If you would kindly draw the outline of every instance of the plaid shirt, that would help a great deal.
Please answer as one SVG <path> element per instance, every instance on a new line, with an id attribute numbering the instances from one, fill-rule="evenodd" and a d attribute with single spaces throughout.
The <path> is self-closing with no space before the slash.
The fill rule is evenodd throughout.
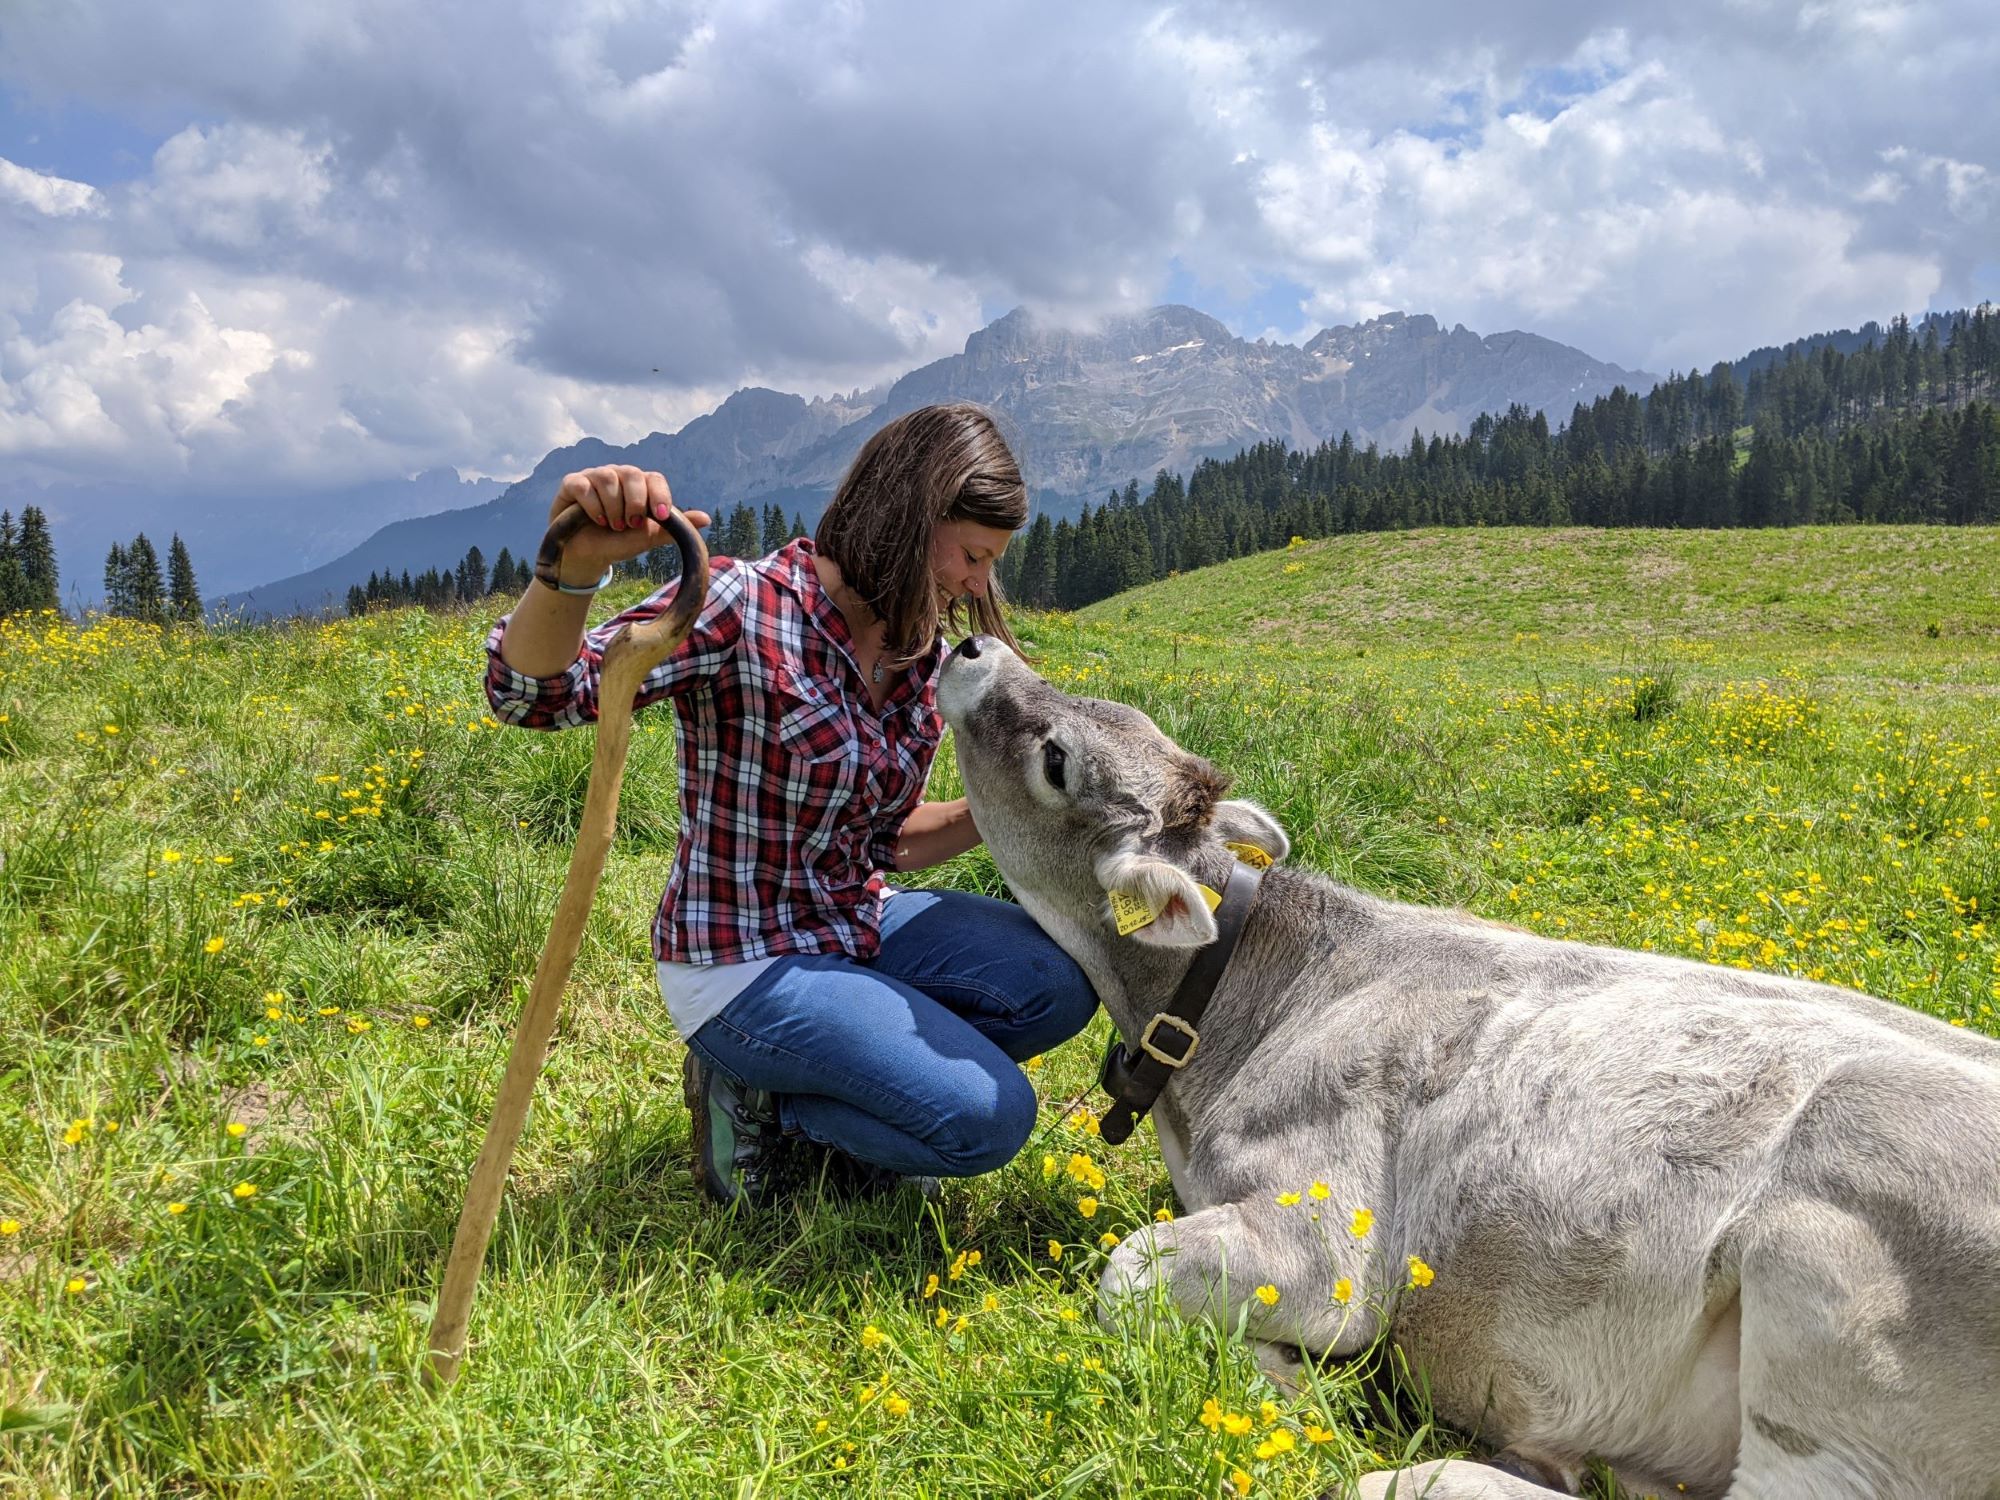
<path id="1" fill-rule="evenodd" d="M 943 729 L 934 696 L 943 643 L 900 675 L 879 715 L 868 701 L 845 621 L 817 579 L 812 542 L 800 538 L 758 562 L 712 558 L 709 592 L 687 641 L 643 681 L 637 705 L 673 699 L 680 780 L 681 836 L 653 928 L 654 955 L 666 963 L 729 963 L 788 954 L 831 953 L 872 960 L 879 947 L 879 899 L 902 823 L 920 799 Z M 603 648 L 623 623 L 661 615 L 678 589 L 677 581 L 587 633 L 578 660 L 561 676 L 537 680 L 511 669 L 498 654 L 506 618 L 488 636 L 487 695 L 498 718 L 520 726 L 553 730 L 595 720 Z"/>

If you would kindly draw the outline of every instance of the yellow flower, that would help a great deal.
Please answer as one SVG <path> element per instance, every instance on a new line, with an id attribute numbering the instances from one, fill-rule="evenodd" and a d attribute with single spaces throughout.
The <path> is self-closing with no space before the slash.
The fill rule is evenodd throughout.
<path id="1" fill-rule="evenodd" d="M 257 1195 L 258 1189 L 254 1184 L 248 1181 L 239 1181 L 232 1190 L 233 1196 L 239 1200 L 246 1200 Z"/>
<path id="2" fill-rule="evenodd" d="M 226 1133 L 233 1138 L 239 1138 L 246 1133 L 247 1126 L 241 1122 L 232 1121 L 226 1125 Z"/>
<path id="3" fill-rule="evenodd" d="M 901 1418 L 908 1415 L 911 1409 L 911 1403 L 905 1398 L 897 1394 L 890 1394 L 883 1399 L 883 1407 L 892 1416 Z"/>
<path id="4" fill-rule="evenodd" d="M 1410 1286 L 1414 1288 L 1426 1287 L 1433 1282 L 1435 1273 L 1431 1267 L 1418 1256 L 1412 1254 L 1408 1259 Z"/>
<path id="5" fill-rule="evenodd" d="M 1332 1291 L 1332 1295 L 1335 1302 L 1342 1305 L 1349 1303 L 1353 1295 L 1353 1284 L 1350 1278 L 1342 1277 L 1335 1282 Z"/>
<path id="6" fill-rule="evenodd" d="M 203 951 L 210 956 L 221 952 L 226 944 L 226 939 L 219 935 L 210 938 L 203 944 Z"/>
<path id="7" fill-rule="evenodd" d="M 1280 1206 L 1296 1206 L 1301 1200 L 1301 1194 L 1296 1191 L 1288 1190 L 1278 1194 L 1275 1201 Z"/>
<path id="8" fill-rule="evenodd" d="M 1314 1423 L 1308 1422 L 1304 1424 L 1303 1432 L 1308 1442 L 1317 1445 L 1332 1442 L 1336 1434 L 1332 1430 L 1320 1427 Z"/>
<path id="9" fill-rule="evenodd" d="M 74 1146 L 80 1143 L 84 1133 L 80 1124 L 72 1123 L 65 1131 L 63 1138 L 65 1144 Z"/>
<path id="10" fill-rule="evenodd" d="M 1252 1488 L 1253 1481 L 1251 1475 L 1241 1469 L 1235 1469 L 1230 1476 L 1230 1482 L 1239 1496 L 1247 1496 Z"/>
<path id="11" fill-rule="evenodd" d="M 1320 1181 L 1316 1181 L 1311 1184 L 1309 1192 L 1314 1199 L 1324 1201 L 1329 1197 L 1330 1191 L 1326 1184 Z"/>
<path id="12" fill-rule="evenodd" d="M 1225 1412 L 1222 1418 L 1223 1429 L 1231 1436 L 1244 1436 L 1252 1430 L 1253 1420 L 1249 1416 L 1231 1412 Z"/>
<path id="13" fill-rule="evenodd" d="M 928 1276 L 922 1293 L 922 1298 L 927 1300 L 937 1294 L 940 1288 L 940 1278 L 934 1273 Z"/>
<path id="14" fill-rule="evenodd" d="M 960 1258 L 968 1268 L 978 1266 L 984 1258 L 981 1251 L 974 1249 L 963 1253 Z"/>
<path id="15" fill-rule="evenodd" d="M 968 1325 L 968 1318 L 962 1315 L 954 1321 L 950 1332 L 955 1335 L 964 1332 Z"/>
<path id="16" fill-rule="evenodd" d="M 171 1215 L 177 1216 L 186 1213 L 187 1203 L 180 1201 L 173 1201 L 166 1204 L 166 1211 Z"/>
<path id="17" fill-rule="evenodd" d="M 275 1006 L 266 1008 L 265 1015 L 266 1019 L 274 1021 L 281 1019 L 283 1014 L 282 1009 Z"/>
<path id="18" fill-rule="evenodd" d="M 948 1307 L 941 1305 L 937 1310 L 935 1326 L 941 1330 L 945 1327 L 951 1316 Z"/>
<path id="19" fill-rule="evenodd" d="M 1258 1300 L 1266 1306 L 1274 1306 L 1279 1300 L 1280 1295 L 1278 1290 L 1274 1285 L 1266 1284 L 1257 1287 L 1254 1294 Z"/>
<path id="20" fill-rule="evenodd" d="M 1050 1154 L 1045 1154 L 1042 1161 L 1042 1174 L 1045 1179 L 1052 1178 L 1058 1170 L 1058 1164 L 1056 1158 Z"/>
<path id="21" fill-rule="evenodd" d="M 1292 1432 L 1286 1428 L 1279 1428 L 1273 1432 L 1267 1440 L 1267 1444 L 1276 1455 L 1293 1451 L 1296 1446 L 1296 1440 Z"/>
<path id="22" fill-rule="evenodd" d="M 988 1292 L 982 1300 L 982 1309 L 987 1312 L 997 1311 L 999 1306 L 997 1295 Z"/>
<path id="23" fill-rule="evenodd" d="M 1216 1400 L 1212 1397 L 1206 1399 L 1198 1419 L 1203 1426 L 1213 1431 L 1219 1427 L 1223 1419 L 1223 1412 Z"/>
<path id="24" fill-rule="evenodd" d="M 1099 1240 L 1100 1248 L 1107 1249 L 1115 1248 L 1120 1242 L 1120 1237 L 1114 1232 L 1108 1230 L 1101 1235 Z"/>
<path id="25" fill-rule="evenodd" d="M 1357 1239 L 1364 1238 L 1370 1233 L 1374 1222 L 1374 1217 L 1370 1209 L 1363 1207 L 1354 1210 L 1349 1227 L 1350 1234 Z"/>
<path id="26" fill-rule="evenodd" d="M 1048 1253 L 1051 1260 L 1058 1262 L 1062 1259 L 1063 1249 L 1062 1243 L 1051 1238 L 1048 1242 Z"/>
<path id="27" fill-rule="evenodd" d="M 72 1295 L 78 1295 L 87 1290 L 87 1281 L 81 1277 L 73 1277 L 66 1282 L 65 1288 L 66 1292 Z"/>
<path id="28" fill-rule="evenodd" d="M 828 1429 L 830 1424 L 827 1418 L 821 1418 L 815 1422 L 813 1429 L 813 1433 L 817 1435 L 825 1433 Z"/>
<path id="29" fill-rule="evenodd" d="M 877 1388 L 872 1383 L 861 1387 L 857 1394 L 856 1402 L 857 1406 L 864 1406 L 876 1398 L 878 1394 Z"/>
<path id="30" fill-rule="evenodd" d="M 1156 1222 L 1165 1223 L 1173 1222 L 1174 1216 L 1170 1208 L 1163 1207 L 1156 1210 L 1153 1217 Z"/>
<path id="31" fill-rule="evenodd" d="M 412 1018 L 411 1024 L 418 1029 L 428 1028 L 432 1023 L 431 1017 L 427 1015 L 418 1015 Z"/>
<path id="32" fill-rule="evenodd" d="M 1043 1064 L 1044 1060 L 1043 1055 L 1037 1054 L 1025 1060 L 1021 1065 L 1024 1071 L 1032 1072 L 1038 1070 Z"/>
<path id="33" fill-rule="evenodd" d="M 1280 1409 L 1275 1403 L 1267 1399 L 1260 1403 L 1260 1418 L 1267 1426 L 1277 1422 L 1280 1415 Z"/>
<path id="34" fill-rule="evenodd" d="M 268 1035 L 259 1034 L 252 1038 L 253 1046 L 260 1047 L 266 1046 L 269 1041 Z"/>
<path id="35" fill-rule="evenodd" d="M 120 732 L 120 728 L 115 724 L 106 724 L 101 727 L 103 734 L 115 736 Z"/>
<path id="36" fill-rule="evenodd" d="M 328 1017 L 336 1015 L 340 1013 L 340 1007 L 333 1005 L 322 1006 L 318 1010 L 318 1014 L 324 1017 Z"/>
<path id="37" fill-rule="evenodd" d="M 0 1220 L 0 1236 L 12 1236 L 20 1233 L 21 1225 L 17 1219 L 11 1218 Z"/>
<path id="38" fill-rule="evenodd" d="M 864 1348 L 873 1349 L 886 1345 L 889 1341 L 887 1336 L 871 1323 L 865 1326 L 860 1335 L 860 1342 Z"/>
<path id="39" fill-rule="evenodd" d="M 161 851 L 160 857 L 163 863 L 174 863 L 179 861 L 184 857 L 180 852 L 170 848 L 166 848 Z"/>
<path id="40" fill-rule="evenodd" d="M 1086 1196 L 1078 1200 L 1077 1207 L 1080 1214 L 1086 1218 L 1094 1217 L 1099 1208 L 1098 1200 L 1093 1196 Z"/>

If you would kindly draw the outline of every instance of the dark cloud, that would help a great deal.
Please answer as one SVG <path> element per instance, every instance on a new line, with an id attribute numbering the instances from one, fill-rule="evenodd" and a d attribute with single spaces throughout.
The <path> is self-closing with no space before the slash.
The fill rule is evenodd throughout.
<path id="1" fill-rule="evenodd" d="M 956 348 L 987 308 L 1025 301 L 1070 318 L 1155 300 L 1169 284 L 1302 289 L 1281 336 L 1399 306 L 1482 329 L 1529 327 L 1629 365 L 1684 366 L 1840 322 L 1988 295 L 2000 179 L 2000 32 L 1985 0 L 1913 4 L 1474 5 L 1458 0 L 1333 9 L 1317 3 L 966 7 L 923 4 L 369 3 L 337 7 L 17 0 L 0 35 L 0 84 L 23 97 L 145 123 L 166 139 L 148 170 L 86 200 L 48 174 L 0 180 L 10 290 L 0 293 L 0 456 L 45 465 L 397 469 L 451 462 L 501 472 L 589 429 L 619 438 L 679 422 L 750 380 L 820 391 L 866 383 Z"/>

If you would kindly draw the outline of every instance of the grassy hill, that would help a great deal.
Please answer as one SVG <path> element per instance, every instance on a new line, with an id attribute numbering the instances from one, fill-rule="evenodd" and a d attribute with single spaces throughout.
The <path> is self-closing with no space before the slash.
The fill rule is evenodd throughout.
<path id="1" fill-rule="evenodd" d="M 1384 1415 L 1338 1370 L 1296 1401 L 1263 1388 L 1239 1347 L 1189 1328 L 1131 1337 L 1098 1332 L 1088 1310 L 1103 1241 L 1174 1207 L 1150 1132 L 1110 1153 L 1062 1108 L 1092 1077 L 1105 1022 L 1034 1068 L 1046 1129 L 1005 1172 L 949 1188 L 942 1207 L 809 1205 L 743 1224 L 704 1209 L 686 1173 L 678 1046 L 653 989 L 646 935 L 676 828 L 670 724 L 641 720 L 615 849 L 490 1259 L 462 1384 L 438 1400 L 416 1386 L 430 1295 L 574 832 L 590 738 L 501 730 L 478 688 L 489 609 L 203 635 L 29 618 L 0 628 L 0 1482 L 28 1493 L 733 1493 L 1213 1495 L 1239 1472 L 1258 1494 L 1315 1496 L 1385 1453 L 1452 1451 L 1415 1404 Z M 1470 908 L 1550 933 L 1846 982 L 1998 1035 L 2000 579 L 1994 532 L 1853 529 L 1776 533 L 1438 532 L 1328 540 L 1154 585 L 1072 616 L 1023 618 L 1043 671 L 1071 689 L 1135 702 L 1281 816 L 1303 861 L 1374 890 Z M 919 880 L 997 890 L 979 851 Z M 1248 1430 L 1205 1426 L 1211 1398 Z M 948 751 L 933 791 L 957 792 Z"/>

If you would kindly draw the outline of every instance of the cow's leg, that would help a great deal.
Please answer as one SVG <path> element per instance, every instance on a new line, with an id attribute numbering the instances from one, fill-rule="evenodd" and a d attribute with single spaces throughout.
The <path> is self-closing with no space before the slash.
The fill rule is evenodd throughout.
<path id="1" fill-rule="evenodd" d="M 1365 1251 L 1336 1225 L 1326 1234 L 1310 1215 L 1266 1200 L 1220 1205 L 1136 1232 L 1115 1249 L 1100 1281 L 1098 1314 L 1105 1327 L 1144 1321 L 1158 1311 L 1206 1321 L 1232 1332 L 1241 1320 L 1248 1336 L 1258 1344 L 1259 1363 L 1282 1384 L 1297 1370 L 1298 1350 L 1317 1356 L 1354 1354 L 1375 1341 L 1380 1325 L 1367 1279 Z M 1347 1280 L 1346 1300 L 1335 1300 L 1336 1283 Z"/>
<path id="2" fill-rule="evenodd" d="M 1991 1384 L 1981 1379 L 1978 1312 L 1958 1301 L 1963 1288 L 1946 1275 L 1931 1283 L 1897 1256 L 1896 1226 L 1826 1202 L 1795 1201 L 1770 1208 L 1745 1229 L 1741 1263 L 1740 1435 L 1736 1470 L 1726 1500 L 1921 1500 L 1995 1493 L 1986 1463 L 1966 1463 L 1965 1434 L 1993 1429 Z M 1988 1372 L 1999 1363 L 1983 1352 Z"/>
<path id="3" fill-rule="evenodd" d="M 1397 1471 L 1384 1471 L 1362 1476 L 1355 1485 L 1356 1500 L 1545 1500 L 1571 1491 L 1553 1489 L 1501 1469 L 1465 1460 L 1447 1460 L 1421 1464 Z"/>

